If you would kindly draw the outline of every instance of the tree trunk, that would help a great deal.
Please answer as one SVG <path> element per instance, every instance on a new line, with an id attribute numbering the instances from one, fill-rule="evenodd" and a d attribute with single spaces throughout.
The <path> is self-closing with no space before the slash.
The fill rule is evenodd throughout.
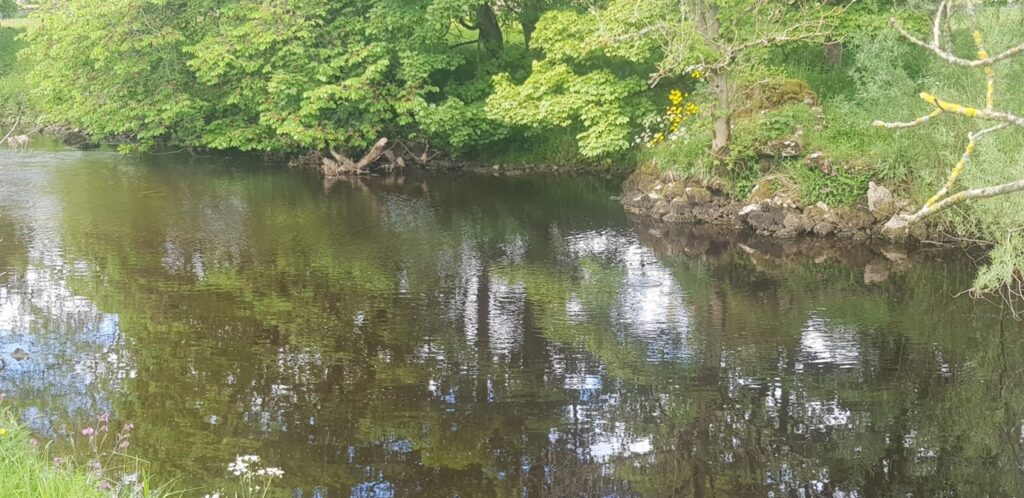
<path id="1" fill-rule="evenodd" d="M 713 116 L 713 139 L 711 152 L 715 158 L 721 160 L 728 156 L 731 137 L 731 122 L 732 106 L 730 101 L 731 93 L 731 84 L 727 68 L 712 70 L 708 76 L 711 88 L 716 97 L 716 103 Z M 710 0 L 689 0 L 695 29 L 709 47 L 720 47 L 720 24 L 718 17 L 718 6 Z"/>
<path id="2" fill-rule="evenodd" d="M 824 44 L 824 58 L 826 63 L 832 66 L 841 66 L 843 61 L 844 47 L 843 43 L 840 41 L 830 41 Z"/>
<path id="3" fill-rule="evenodd" d="M 520 23 L 523 32 L 525 49 L 529 50 L 532 37 L 541 16 L 542 8 L 537 2 L 529 1 L 523 1 L 519 18 Z"/>
<path id="4" fill-rule="evenodd" d="M 529 50 L 532 37 L 532 35 L 536 29 L 537 19 L 523 19 L 521 22 L 524 38 L 524 45 L 527 50 Z"/>
<path id="5" fill-rule="evenodd" d="M 731 139 L 731 116 L 732 112 L 731 95 L 731 82 L 727 70 L 723 69 L 708 75 L 711 88 L 716 97 L 716 104 L 713 116 L 713 138 L 711 151 L 714 158 L 721 160 L 728 156 Z"/>
<path id="6" fill-rule="evenodd" d="M 479 41 L 488 52 L 492 53 L 500 53 L 503 49 L 504 42 L 502 32 L 496 15 L 491 5 L 486 3 L 477 7 L 476 15 L 477 17 L 477 26 L 479 30 Z"/>

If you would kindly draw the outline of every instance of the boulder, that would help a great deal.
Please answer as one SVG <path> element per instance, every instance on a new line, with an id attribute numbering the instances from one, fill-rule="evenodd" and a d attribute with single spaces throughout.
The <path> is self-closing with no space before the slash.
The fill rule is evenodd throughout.
<path id="1" fill-rule="evenodd" d="M 836 172 L 834 167 L 832 158 L 822 152 L 818 151 L 811 154 L 806 157 L 803 162 L 808 169 L 820 171 L 823 174 L 830 176 L 834 176 Z"/>
<path id="2" fill-rule="evenodd" d="M 877 221 L 890 219 L 896 210 L 896 204 L 893 195 L 888 189 L 870 181 L 867 195 L 869 211 L 874 214 Z"/>
<path id="3" fill-rule="evenodd" d="M 808 219 L 808 217 L 797 212 L 789 212 L 783 220 L 783 224 L 784 228 L 793 230 L 797 233 L 804 233 L 813 229 L 814 223 Z"/>
<path id="4" fill-rule="evenodd" d="M 656 202 L 652 207 L 650 211 L 650 215 L 655 218 L 660 219 L 666 215 L 670 213 L 670 203 L 662 199 Z"/>
<path id="5" fill-rule="evenodd" d="M 830 222 L 826 221 L 820 221 L 816 223 L 812 229 L 812 231 L 815 235 L 822 236 L 826 236 L 834 233 L 837 229 L 836 225 Z"/>
<path id="6" fill-rule="evenodd" d="M 765 211 L 759 210 L 747 214 L 744 220 L 750 227 L 760 233 L 773 233 L 783 228 L 784 212 L 775 210 Z"/>
<path id="7" fill-rule="evenodd" d="M 868 229 L 876 222 L 875 217 L 871 212 L 855 207 L 846 207 L 830 211 L 824 220 L 835 224 L 839 232 L 846 232 L 850 233 Z"/>
<path id="8" fill-rule="evenodd" d="M 688 201 L 692 204 L 701 204 L 710 202 L 713 197 L 712 193 L 707 189 L 700 187 L 689 187 L 685 189 L 685 195 Z"/>

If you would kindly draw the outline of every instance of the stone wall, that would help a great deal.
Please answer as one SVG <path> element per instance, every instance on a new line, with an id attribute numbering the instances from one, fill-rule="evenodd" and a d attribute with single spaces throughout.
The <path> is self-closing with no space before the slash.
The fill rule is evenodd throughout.
<path id="1" fill-rule="evenodd" d="M 908 204 L 895 199 L 888 189 L 872 183 L 861 206 L 831 207 L 821 203 L 808 206 L 801 205 L 799 201 L 783 194 L 763 195 L 752 194 L 748 201 L 739 201 L 726 194 L 712 183 L 688 179 L 679 179 L 670 173 L 662 173 L 654 166 L 649 165 L 639 168 L 625 183 L 621 202 L 628 213 L 667 223 L 710 224 L 752 231 L 758 235 L 785 238 L 801 236 L 829 236 L 865 240 L 876 238 L 902 242 L 910 238 L 922 240 L 929 236 L 924 226 L 918 226 L 908 233 L 905 228 L 901 233 L 886 228 L 886 223 L 907 209 Z"/>

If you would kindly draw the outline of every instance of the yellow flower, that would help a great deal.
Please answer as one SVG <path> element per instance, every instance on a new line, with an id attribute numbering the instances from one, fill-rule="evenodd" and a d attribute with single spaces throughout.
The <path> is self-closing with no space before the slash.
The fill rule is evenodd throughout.
<path id="1" fill-rule="evenodd" d="M 0 428 L 0 437 L 4 437 L 4 436 L 8 435 L 8 433 L 7 429 L 3 428 Z"/>
<path id="2" fill-rule="evenodd" d="M 699 70 L 695 70 L 691 72 L 691 77 L 694 79 L 700 79 L 702 75 L 701 71 Z"/>

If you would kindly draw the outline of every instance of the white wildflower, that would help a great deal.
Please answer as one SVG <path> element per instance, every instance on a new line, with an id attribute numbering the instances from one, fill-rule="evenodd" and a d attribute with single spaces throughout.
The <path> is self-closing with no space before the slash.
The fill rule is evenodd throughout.
<path id="1" fill-rule="evenodd" d="M 284 472 L 281 468 L 271 467 L 269 468 L 261 469 L 255 473 L 260 476 L 267 476 L 273 478 L 279 478 L 283 476 Z"/>

